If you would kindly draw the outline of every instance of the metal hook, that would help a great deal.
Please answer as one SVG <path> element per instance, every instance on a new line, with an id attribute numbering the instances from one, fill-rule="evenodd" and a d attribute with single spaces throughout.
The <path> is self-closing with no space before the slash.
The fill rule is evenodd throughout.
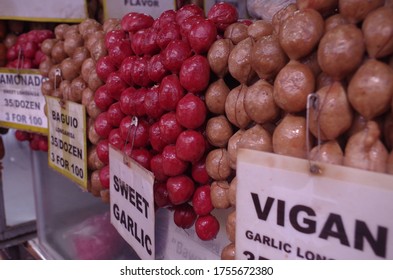
<path id="1" fill-rule="evenodd" d="M 131 148 L 131 153 L 133 150 L 135 137 L 136 135 L 136 129 L 138 125 L 138 118 L 135 116 L 133 116 L 131 122 L 130 126 L 129 127 L 126 140 L 123 149 L 123 154 L 124 152 L 123 158 L 123 162 L 126 164 L 128 164 L 128 157 L 125 153 L 125 148 L 127 144 L 129 141 L 130 136 L 131 132 L 133 126 L 135 126 L 135 128 L 134 133 L 132 137 Z"/>
<path id="2" fill-rule="evenodd" d="M 24 62 L 24 57 L 22 53 L 22 49 L 20 46 L 18 52 L 17 68 L 17 75 L 20 76 L 21 74 L 20 72 Z"/>
<path id="3" fill-rule="evenodd" d="M 55 70 L 54 79 L 54 88 L 55 96 L 57 96 L 56 92 L 57 90 L 57 77 L 60 77 L 60 82 L 62 79 L 61 72 L 60 68 L 56 68 Z M 65 101 L 63 98 L 59 100 L 59 105 L 60 103 L 61 108 L 65 109 Z"/>
<path id="4" fill-rule="evenodd" d="M 306 123 L 306 138 L 307 152 L 307 156 L 309 163 L 309 171 L 313 174 L 321 174 L 322 172 L 320 166 L 315 163 L 312 163 L 310 159 L 310 149 L 311 151 L 310 142 L 310 109 L 316 110 L 317 114 L 316 120 L 317 122 L 317 138 L 318 144 L 317 142 L 318 154 L 320 149 L 321 143 L 320 131 L 319 114 L 319 98 L 317 94 L 315 93 L 310 93 L 307 97 L 307 102 Z"/>

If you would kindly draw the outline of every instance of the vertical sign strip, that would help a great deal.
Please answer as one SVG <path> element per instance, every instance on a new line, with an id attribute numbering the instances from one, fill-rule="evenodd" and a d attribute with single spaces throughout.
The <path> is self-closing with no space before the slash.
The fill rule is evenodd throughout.
<path id="1" fill-rule="evenodd" d="M 86 132 L 86 118 L 85 107 L 80 104 L 68 101 L 64 102 L 57 98 L 47 96 L 48 115 L 49 125 L 49 144 L 48 157 L 49 165 L 56 170 L 86 189 L 87 187 L 87 155 Z"/>

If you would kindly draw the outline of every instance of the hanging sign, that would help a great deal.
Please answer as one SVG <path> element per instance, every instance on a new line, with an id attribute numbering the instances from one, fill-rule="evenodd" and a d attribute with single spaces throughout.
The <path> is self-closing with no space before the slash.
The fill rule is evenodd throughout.
<path id="1" fill-rule="evenodd" d="M 2 68 L 0 71 L 0 104 L 1 108 L 0 113 L 0 126 L 47 134 L 48 130 L 47 118 L 44 111 L 45 99 L 41 92 L 41 85 L 44 78 L 40 75 L 38 70 L 16 70 Z"/>
<path id="2" fill-rule="evenodd" d="M 0 19 L 9 20 L 22 20 L 29 21 L 52 22 L 79 22 L 88 17 L 86 1 L 84 0 L 69 0 L 65 1 L 55 0 L 1 0 Z"/>
<path id="3" fill-rule="evenodd" d="M 87 156 L 86 133 L 86 120 L 85 107 L 80 104 L 68 101 L 63 101 L 57 98 L 47 96 L 46 98 L 48 109 L 48 123 L 49 131 L 48 142 L 49 146 L 48 153 L 48 158 L 49 166 L 61 173 L 85 189 L 87 188 Z"/>
<path id="4" fill-rule="evenodd" d="M 346 167 L 319 163 L 322 173 L 315 176 L 309 172 L 311 164 L 306 160 L 250 150 L 240 149 L 237 158 L 237 192 L 236 259 L 393 259 L 393 176 Z"/>
<path id="5" fill-rule="evenodd" d="M 126 240 L 139 256 L 142 259 L 151 260 L 155 259 L 155 224 L 154 201 L 153 191 L 154 177 L 152 173 L 141 166 L 133 160 L 125 156 L 110 145 L 109 151 L 110 181 L 110 200 L 111 222 L 122 237 Z"/>
<path id="6" fill-rule="evenodd" d="M 103 0 L 103 4 L 104 14 L 105 19 L 112 18 L 121 18 L 128 13 L 133 12 L 144 13 L 150 15 L 154 18 L 158 18 L 161 14 L 163 12 L 167 10 L 176 10 L 176 0 L 117 0 L 111 1 L 107 0 Z"/>

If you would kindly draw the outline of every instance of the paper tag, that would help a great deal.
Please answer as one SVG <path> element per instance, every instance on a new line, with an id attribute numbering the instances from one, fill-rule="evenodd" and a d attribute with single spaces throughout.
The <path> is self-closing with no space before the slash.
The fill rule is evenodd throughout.
<path id="1" fill-rule="evenodd" d="M 213 241 L 203 241 L 199 239 L 196 235 L 194 228 L 192 228 L 185 230 L 176 226 L 170 218 L 167 245 L 165 254 L 168 259 L 175 259 L 198 260 L 208 260 L 219 259 L 221 252 L 218 250 L 222 249 Z"/>
<path id="2" fill-rule="evenodd" d="M 1 0 L 0 19 L 11 20 L 41 21 L 44 22 L 79 22 L 88 17 L 86 1 L 84 0 L 69 0 L 65 1 L 59 0 L 31 0 L 27 1 L 23 0 Z"/>
<path id="3" fill-rule="evenodd" d="M 117 0 L 113 1 L 103 0 L 103 4 L 104 14 L 105 19 L 112 18 L 121 18 L 128 13 L 133 12 L 144 13 L 150 15 L 154 18 L 158 18 L 161 14 L 163 12 L 167 10 L 176 10 L 176 0 Z"/>
<path id="4" fill-rule="evenodd" d="M 109 151 L 110 171 L 110 194 L 111 222 L 120 234 L 135 251 L 141 259 L 147 259 L 151 260 L 155 259 L 155 225 L 154 202 L 153 190 L 154 178 L 153 174 L 128 157 L 126 162 L 122 153 L 114 148 L 110 145 Z"/>
<path id="5" fill-rule="evenodd" d="M 169 259 L 204 260 L 209 260 L 220 259 L 221 253 L 224 247 L 229 243 L 225 228 L 226 222 L 228 215 L 233 209 L 224 210 L 222 209 L 216 209 L 211 213 L 219 220 L 221 230 L 218 233 L 215 239 L 207 241 L 202 240 L 197 236 L 194 225 L 191 228 L 185 229 L 178 227 L 173 221 L 173 212 L 163 208 L 157 210 L 156 217 L 161 224 L 157 223 L 158 229 L 160 234 L 157 238 L 157 253 L 156 257 L 160 259 Z M 163 220 L 166 223 L 162 223 Z"/>
<path id="6" fill-rule="evenodd" d="M 268 153 L 240 149 L 237 158 L 237 194 L 236 259 L 393 259 L 393 176 L 340 166 L 318 163 L 322 170 L 322 175 L 312 175 L 309 171 L 309 162 L 305 160 Z"/>
<path id="7" fill-rule="evenodd" d="M 49 165 L 56 170 L 86 189 L 87 187 L 87 165 L 86 130 L 86 120 L 85 107 L 80 104 L 68 101 L 64 102 L 57 98 L 47 96 L 46 99 L 48 108 L 49 132 L 48 143 L 49 141 L 48 159 Z"/>
<path id="8" fill-rule="evenodd" d="M 40 75 L 38 70 L 21 70 L 19 75 L 17 70 L 9 69 L 0 69 L 0 105 L 2 109 L 0 111 L 0 126 L 47 134 L 48 132 L 48 127 L 47 118 L 44 113 L 45 99 L 41 92 L 41 85 L 44 78 Z"/>

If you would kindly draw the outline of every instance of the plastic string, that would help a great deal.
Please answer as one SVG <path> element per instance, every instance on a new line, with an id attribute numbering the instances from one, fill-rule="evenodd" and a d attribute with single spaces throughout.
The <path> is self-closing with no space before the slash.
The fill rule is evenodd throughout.
<path id="1" fill-rule="evenodd" d="M 135 116 L 133 116 L 131 122 L 131 123 L 129 127 L 126 139 L 123 149 L 123 153 L 124 155 L 123 159 L 125 164 L 127 164 L 128 163 L 127 156 L 125 153 L 125 149 L 127 144 L 128 144 L 132 128 L 135 126 L 135 129 L 132 138 L 131 144 L 131 148 L 130 152 L 134 151 L 133 150 L 135 137 L 136 137 L 136 132 L 138 124 L 138 118 Z"/>
<path id="2" fill-rule="evenodd" d="M 310 157 L 310 153 L 311 149 L 310 144 L 310 110 L 313 109 L 317 114 L 316 113 L 317 131 L 317 146 L 318 152 L 319 154 L 321 143 L 320 131 L 319 112 L 319 98 L 317 94 L 316 93 L 312 93 L 307 96 L 307 101 L 306 122 L 306 140 L 307 156 L 309 164 L 309 169 L 312 174 L 321 174 L 322 171 L 320 167 L 316 164 L 311 162 Z"/>
<path id="3" fill-rule="evenodd" d="M 56 96 L 57 94 L 56 95 L 57 87 L 57 80 L 58 82 L 57 77 L 59 77 L 61 82 L 62 79 L 61 72 L 60 68 L 56 68 L 55 70 L 54 81 L 54 92 Z M 60 99 L 59 102 L 60 106 L 64 109 L 65 105 L 65 101 L 64 98 Z"/>
<path id="4" fill-rule="evenodd" d="M 23 65 L 24 61 L 24 56 L 22 54 L 22 50 L 20 46 L 18 52 L 17 68 L 17 75 L 20 75 L 20 71 Z"/>

